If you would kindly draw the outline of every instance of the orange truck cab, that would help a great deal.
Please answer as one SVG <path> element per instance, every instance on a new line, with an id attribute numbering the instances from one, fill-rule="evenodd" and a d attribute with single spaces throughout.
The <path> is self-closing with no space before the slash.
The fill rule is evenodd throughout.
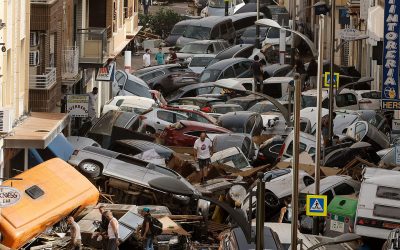
<path id="1" fill-rule="evenodd" d="M 21 192 L 21 198 L 17 203 L 9 207 L 0 209 L 0 223 L 1 241 L 0 243 L 12 249 L 16 249 L 20 248 L 37 236 L 49 227 L 57 223 L 69 215 L 77 215 L 84 209 L 89 206 L 93 206 L 97 204 L 99 196 L 99 192 L 94 185 L 70 165 L 64 161 L 58 158 L 54 158 L 38 165 L 18 175 L 14 178 L 21 178 L 22 180 L 7 181 L 3 182 L 2 186 L 12 186 Z"/>

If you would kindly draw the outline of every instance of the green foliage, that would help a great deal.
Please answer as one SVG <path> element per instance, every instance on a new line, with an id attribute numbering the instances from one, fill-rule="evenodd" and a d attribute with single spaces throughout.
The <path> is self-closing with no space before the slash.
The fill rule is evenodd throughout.
<path id="1" fill-rule="evenodd" d="M 155 34 L 160 36 L 164 38 L 169 34 L 173 27 L 176 23 L 182 20 L 182 17 L 176 12 L 169 8 L 166 8 L 162 7 L 156 12 L 152 14 L 148 14 L 147 16 L 141 13 L 140 12 L 139 19 L 139 25 L 143 26 L 145 28 L 150 28 L 151 32 Z"/>

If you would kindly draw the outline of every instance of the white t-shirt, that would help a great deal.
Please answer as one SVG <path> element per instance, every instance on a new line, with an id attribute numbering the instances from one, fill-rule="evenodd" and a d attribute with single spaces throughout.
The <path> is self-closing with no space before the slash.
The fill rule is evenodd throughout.
<path id="1" fill-rule="evenodd" d="M 210 139 L 209 138 L 205 138 L 205 140 L 203 141 L 199 138 L 195 141 L 194 145 L 194 149 L 198 150 L 197 151 L 197 158 L 200 159 L 209 159 L 211 156 L 210 151 L 211 146 L 212 148 L 212 143 Z"/>
<path id="2" fill-rule="evenodd" d="M 151 65 L 151 61 L 150 54 L 146 53 L 143 55 L 143 63 L 144 67 L 147 67 Z"/>
<path id="3" fill-rule="evenodd" d="M 116 236 L 111 224 L 112 221 L 116 221 L 117 227 L 117 232 L 119 236 L 119 223 L 118 221 L 114 216 L 110 221 L 108 225 L 108 229 L 107 232 L 109 239 L 115 239 L 116 237 Z"/>

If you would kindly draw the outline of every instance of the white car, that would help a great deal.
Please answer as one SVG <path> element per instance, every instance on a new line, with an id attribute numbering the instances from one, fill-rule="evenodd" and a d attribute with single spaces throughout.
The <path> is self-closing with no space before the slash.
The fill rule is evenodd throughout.
<path id="1" fill-rule="evenodd" d="M 243 153 L 241 149 L 237 147 L 232 147 L 221 151 L 219 151 L 213 154 L 211 158 L 211 163 L 215 163 L 224 164 L 237 169 L 244 171 L 252 168 L 249 162 L 246 157 Z"/>
<path id="2" fill-rule="evenodd" d="M 102 111 L 102 115 L 106 113 L 111 110 L 120 110 L 132 112 L 139 114 L 140 114 L 152 107 L 155 106 L 155 101 L 152 99 L 144 97 L 134 96 L 115 96 L 115 97 L 108 101 L 103 107 Z"/>
<path id="3" fill-rule="evenodd" d="M 207 5 L 201 12 L 201 17 L 214 16 L 224 16 L 225 14 L 225 1 L 223 0 L 208 0 Z M 232 1 L 229 1 L 228 10 L 228 15 L 232 15 L 236 13 L 239 9 L 245 5 L 244 1 L 242 0 L 236 0 Z"/>
<path id="4" fill-rule="evenodd" d="M 264 174 L 265 186 L 266 190 L 265 199 L 266 206 L 268 206 L 268 209 L 271 209 L 271 214 L 273 213 L 272 211 L 279 207 L 282 200 L 291 195 L 292 191 L 292 169 L 279 169 L 270 171 Z M 299 191 L 314 183 L 314 179 L 306 172 L 300 169 L 299 174 Z M 249 193 L 244 200 L 242 206 L 242 210 L 247 213 L 249 209 Z M 253 205 L 253 208 L 255 208 L 256 201 L 256 197 L 253 197 L 252 201 Z M 256 191 L 256 186 L 251 190 Z"/>
<path id="5" fill-rule="evenodd" d="M 262 44 L 263 47 L 269 44 L 272 45 L 279 45 L 280 41 L 280 30 L 276 28 L 271 28 L 267 31 L 266 36 L 266 37 Z M 291 45 L 293 37 L 293 33 L 286 31 L 285 35 L 285 39 L 286 45 Z"/>
<path id="6" fill-rule="evenodd" d="M 154 134 L 161 133 L 166 127 L 171 125 L 182 120 L 189 120 L 188 116 L 185 115 L 174 111 L 163 109 L 158 108 L 154 108 L 141 115 L 140 117 L 142 121 L 142 127 L 138 130 L 143 131 L 144 131 L 149 134 Z"/>
<path id="7" fill-rule="evenodd" d="M 360 107 L 360 109 L 365 110 L 376 110 L 380 109 L 381 103 L 381 92 L 376 90 L 356 90 L 355 92 L 357 93 L 359 101 Z"/>
<path id="8" fill-rule="evenodd" d="M 357 93 L 353 90 L 348 89 L 344 88 L 340 93 L 335 95 L 334 102 L 334 110 L 342 109 L 355 110 L 359 110 L 360 108 L 359 101 Z M 318 93 L 316 89 L 312 89 L 302 92 L 302 108 L 311 107 L 317 107 L 317 97 Z M 322 91 L 322 108 L 329 108 L 329 96 L 328 89 L 324 88 Z"/>

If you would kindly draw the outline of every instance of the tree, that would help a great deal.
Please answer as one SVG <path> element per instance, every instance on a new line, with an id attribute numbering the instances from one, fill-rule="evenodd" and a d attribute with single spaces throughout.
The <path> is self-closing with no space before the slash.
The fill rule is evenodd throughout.
<path id="1" fill-rule="evenodd" d="M 146 15 L 142 14 L 139 15 L 139 24 L 145 27 L 150 29 L 154 34 L 158 35 L 163 38 L 167 37 L 175 24 L 183 19 L 183 17 L 181 16 L 176 12 L 169 8 L 166 8 L 162 7 L 156 12 L 155 13 Z"/>

